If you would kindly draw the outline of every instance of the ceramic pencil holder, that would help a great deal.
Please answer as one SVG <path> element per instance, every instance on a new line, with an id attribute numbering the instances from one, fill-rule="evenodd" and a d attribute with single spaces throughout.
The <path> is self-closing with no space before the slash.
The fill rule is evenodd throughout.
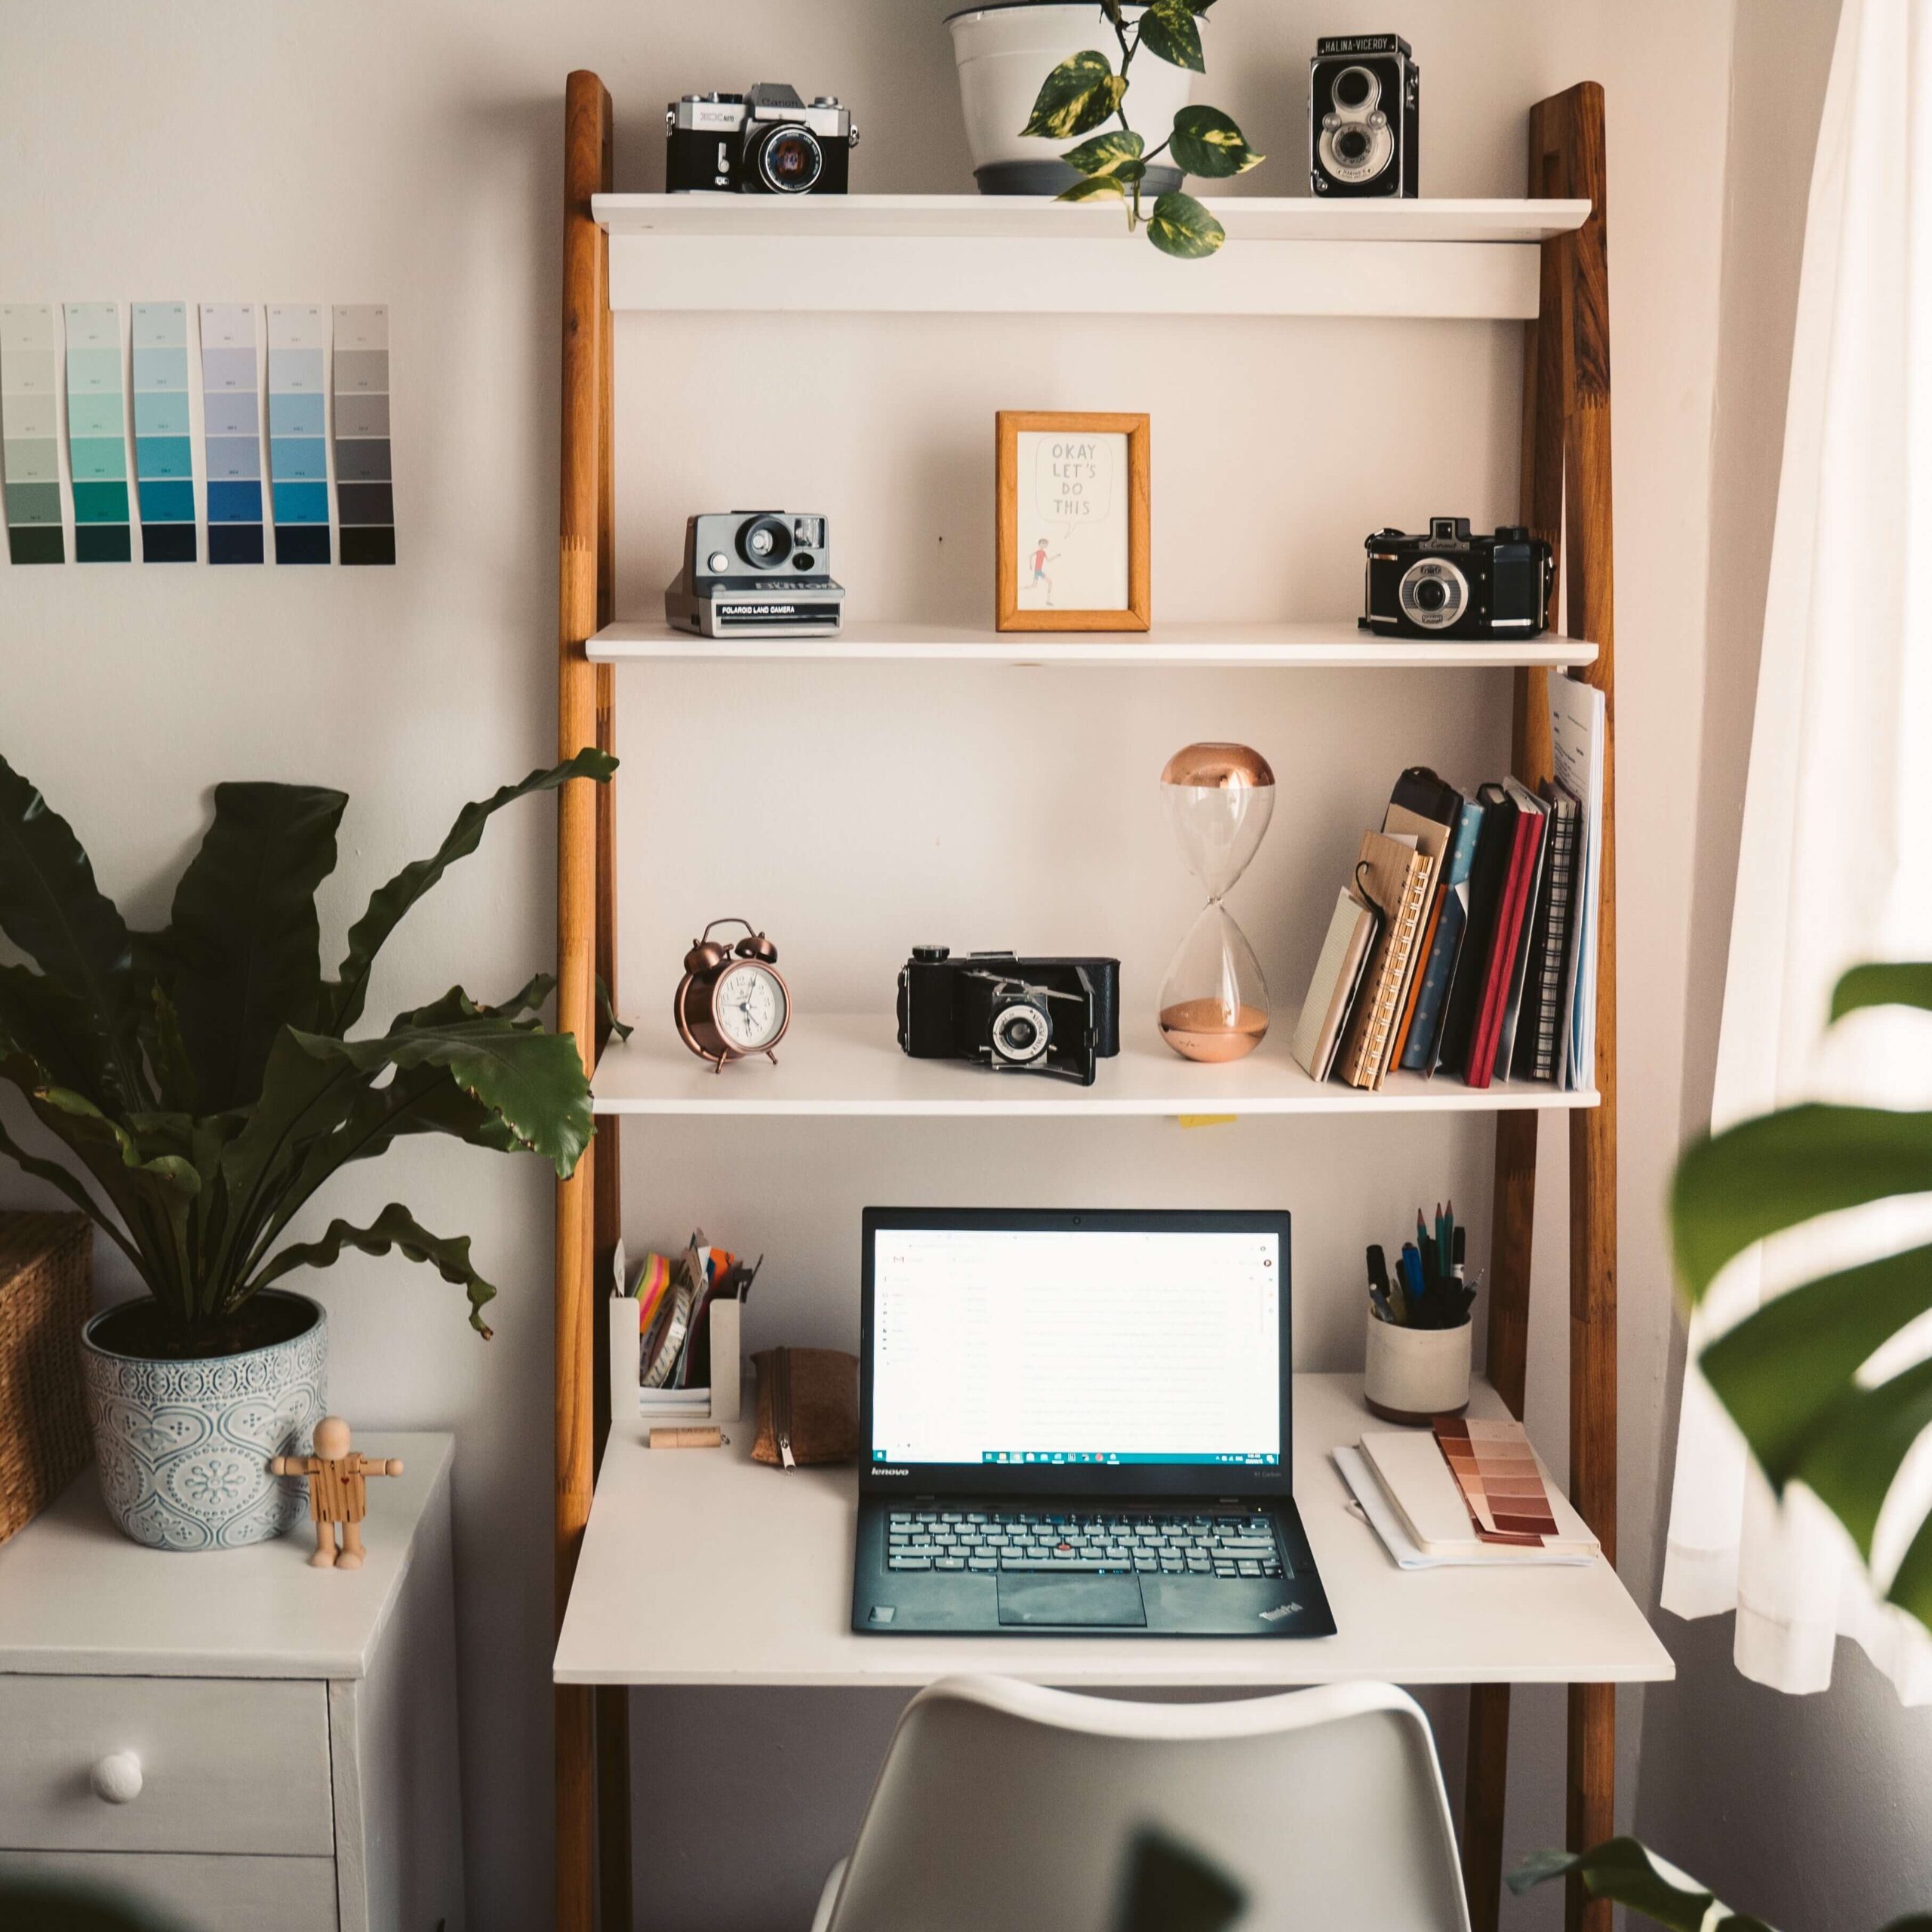
<path id="1" fill-rule="evenodd" d="M 1370 1411 L 1384 1420 L 1407 1426 L 1425 1426 L 1436 1415 L 1460 1414 L 1468 1406 L 1471 1371 L 1472 1324 L 1466 1319 L 1456 1327 L 1441 1329 L 1412 1327 L 1383 1321 L 1371 1309 L 1368 1313 L 1364 1395 Z"/>

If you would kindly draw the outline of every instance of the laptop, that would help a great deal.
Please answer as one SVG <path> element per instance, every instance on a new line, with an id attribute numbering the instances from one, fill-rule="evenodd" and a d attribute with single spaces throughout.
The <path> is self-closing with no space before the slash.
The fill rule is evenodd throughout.
<path id="1" fill-rule="evenodd" d="M 852 1627 L 871 1634 L 999 1633 L 1289 1638 L 1332 1635 L 1335 1627 L 1292 1495 L 1289 1216 L 1281 1213 L 870 1209 L 863 1214 L 860 1475 Z"/>

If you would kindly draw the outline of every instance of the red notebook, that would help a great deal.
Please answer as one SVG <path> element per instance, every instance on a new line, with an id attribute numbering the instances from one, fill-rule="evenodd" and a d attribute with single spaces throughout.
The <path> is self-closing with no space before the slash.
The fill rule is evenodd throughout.
<path id="1" fill-rule="evenodd" d="M 1485 1088 L 1491 1084 L 1497 1047 L 1524 922 L 1529 912 L 1530 883 L 1534 875 L 1544 822 L 1542 816 L 1521 812 L 1518 817 L 1503 893 L 1499 902 L 1497 929 L 1478 1008 L 1465 1078 L 1471 1088 Z"/>

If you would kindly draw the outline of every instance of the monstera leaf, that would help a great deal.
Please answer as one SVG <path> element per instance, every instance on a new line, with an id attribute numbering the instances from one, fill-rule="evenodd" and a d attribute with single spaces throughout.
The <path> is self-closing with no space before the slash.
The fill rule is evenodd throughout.
<path id="1" fill-rule="evenodd" d="M 1869 1562 L 1880 1511 L 1908 1451 L 1932 1420 L 1932 1364 L 1920 1362 L 1877 1381 L 1860 1379 L 1866 1364 L 1890 1337 L 1932 1306 L 1932 1245 L 1836 1272 L 1776 1297 L 1704 1349 L 1699 1365 L 1775 1487 L 1804 1481 L 1843 1521 Z M 1728 1261 L 1769 1236 L 1839 1210 L 1932 1190 L 1932 1112 L 1810 1103 L 1749 1120 L 1690 1147 L 1678 1167 L 1671 1206 L 1677 1263 L 1687 1294 L 1697 1301 Z M 1832 1019 L 1873 1005 L 1932 1008 L 1932 963 L 1857 967 L 1841 980 L 1833 997 Z M 1885 1589 L 1889 1599 L 1932 1626 L 1932 1530 L 1921 1524 Z M 1932 1026 L 1928 1026 L 1926 1061 L 1932 1067 Z"/>

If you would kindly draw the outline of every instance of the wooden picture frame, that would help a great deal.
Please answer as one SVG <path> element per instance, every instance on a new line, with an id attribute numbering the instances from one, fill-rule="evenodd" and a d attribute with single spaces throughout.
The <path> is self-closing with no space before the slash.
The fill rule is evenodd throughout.
<path id="1" fill-rule="evenodd" d="M 1150 427 L 1146 414 L 999 411 L 996 417 L 996 626 L 1000 632 L 1145 632 L 1150 627 Z M 1066 556 L 1080 607 L 1054 605 L 1051 565 Z M 1081 544 L 1071 555 L 1049 549 L 1055 531 L 1104 537 L 1100 546 Z M 1119 592 L 1118 604 L 1109 592 L 1094 607 L 1092 587 L 1108 583 Z M 1042 493 L 1051 489 L 1067 508 L 1041 511 Z M 1042 528 L 1020 531 L 1023 504 Z M 1115 531 L 1124 536 L 1124 558 Z"/>

